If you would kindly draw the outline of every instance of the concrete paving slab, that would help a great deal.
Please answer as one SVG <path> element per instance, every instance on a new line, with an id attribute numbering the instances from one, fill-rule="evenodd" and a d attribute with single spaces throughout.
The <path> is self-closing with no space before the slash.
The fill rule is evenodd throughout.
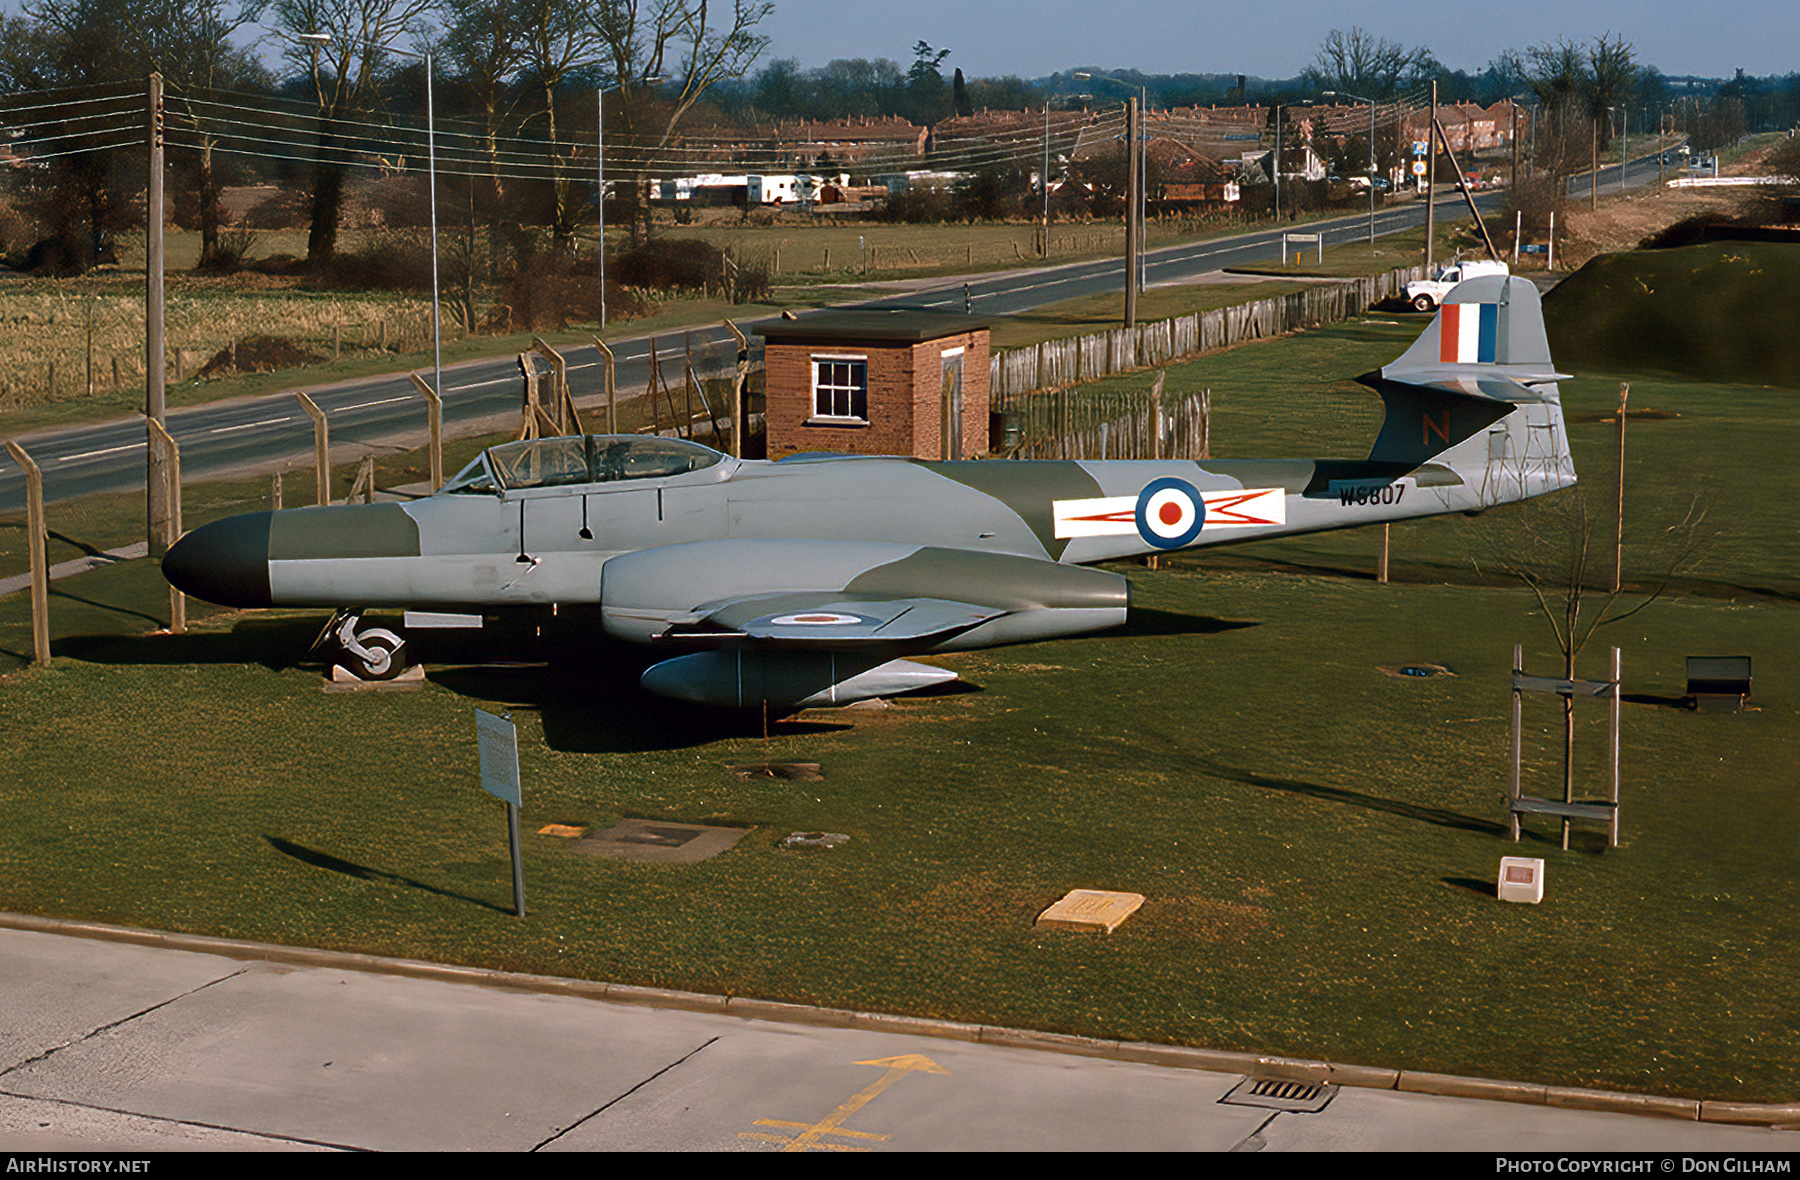
<path id="1" fill-rule="evenodd" d="M 464 972 L 487 985 L 417 977 L 437 969 L 312 951 L 202 944 L 245 959 L 0 927 L 0 1150 L 287 1149 L 867 1151 L 924 1150 L 1449 1150 L 1505 1152 L 1794 1152 L 1800 1133 L 1346 1085 L 1316 1114 L 1220 1103 L 1254 1066 L 1182 1068 L 1121 1056 L 1116 1047 L 1069 1038 L 1032 1049 L 1018 1032 L 865 1017 L 810 1024 L 778 1004 L 746 1005 L 755 1017 L 731 1015 L 722 997 L 670 996 L 662 1007 L 570 995 L 562 982 Z"/>
<path id="2" fill-rule="evenodd" d="M 621 1027 L 594 1022 L 595 1006 L 586 1001 L 344 971 L 298 969 L 277 964 L 232 965 L 244 968 L 217 986 L 195 991 L 7 1072 L 0 1083 L 8 1094 L 119 1111 L 157 1120 L 241 1130 L 307 1143 L 382 1150 L 531 1150 L 706 1040 L 676 1015 Z"/>
<path id="3" fill-rule="evenodd" d="M 7 1073 L 31 1059 L 77 1041 L 102 1028 L 241 971 L 245 965 L 232 959 L 201 954 L 170 954 L 153 948 L 26 932 L 6 932 L 0 998 L 0 1073 Z"/>
<path id="4" fill-rule="evenodd" d="M 1238 1079 L 1216 1074 L 1073 1060 L 1037 1052 L 887 1034 L 772 1026 L 745 1023 L 560 1140 L 555 1150 L 630 1150 L 662 1148 L 677 1140 L 692 1150 L 976 1151 L 1091 1150 L 1101 1143 L 1138 1150 L 1225 1151 L 1253 1131 L 1268 1113 L 1215 1105 Z"/>

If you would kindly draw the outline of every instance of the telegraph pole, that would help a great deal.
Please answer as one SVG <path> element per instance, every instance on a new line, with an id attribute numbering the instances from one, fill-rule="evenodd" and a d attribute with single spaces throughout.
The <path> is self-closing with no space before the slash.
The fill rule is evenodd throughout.
<path id="1" fill-rule="evenodd" d="M 1436 157 L 1438 145 L 1437 130 L 1437 81 L 1431 83 L 1430 113 L 1425 173 L 1424 177 L 1426 208 L 1425 277 L 1430 279 L 1434 272 L 1434 254 L 1435 218 L 1433 201 Z"/>
<path id="2" fill-rule="evenodd" d="M 166 351 L 164 285 L 164 160 L 165 114 L 161 74 L 151 73 L 148 82 L 148 166 L 146 300 L 146 417 L 149 422 L 166 429 L 165 380 Z M 153 444 L 154 427 L 147 425 L 147 540 L 154 555 L 164 551 L 171 514 L 167 482 L 167 458 L 164 449 Z"/>
<path id="3" fill-rule="evenodd" d="M 1130 328 L 1136 325 L 1139 267 L 1143 244 L 1138 216 L 1139 204 L 1143 197 L 1140 185 L 1140 155 L 1143 149 L 1140 137 L 1141 114 L 1137 98 L 1128 98 L 1126 104 L 1127 135 L 1129 140 L 1126 215 L 1126 261 L 1124 326 Z"/>

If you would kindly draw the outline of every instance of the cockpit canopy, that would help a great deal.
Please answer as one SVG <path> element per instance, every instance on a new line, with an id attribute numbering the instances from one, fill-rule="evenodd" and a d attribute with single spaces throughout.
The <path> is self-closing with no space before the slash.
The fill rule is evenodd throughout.
<path id="1" fill-rule="evenodd" d="M 441 488 L 442 493 L 498 493 L 521 489 L 582 485 L 674 476 L 714 466 L 725 457 L 719 452 L 687 440 L 649 436 L 621 435 L 586 435 L 524 440 L 491 447 Z"/>

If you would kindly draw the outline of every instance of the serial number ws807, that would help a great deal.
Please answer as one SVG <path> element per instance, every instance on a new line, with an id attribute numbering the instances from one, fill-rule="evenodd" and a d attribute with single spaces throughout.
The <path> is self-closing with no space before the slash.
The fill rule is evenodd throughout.
<path id="1" fill-rule="evenodd" d="M 1356 507 L 1382 505 L 1395 505 L 1400 503 L 1407 489 L 1407 485 L 1403 483 L 1369 484 L 1339 484 L 1334 482 L 1333 489 L 1340 496 L 1340 505 L 1344 507 Z"/>

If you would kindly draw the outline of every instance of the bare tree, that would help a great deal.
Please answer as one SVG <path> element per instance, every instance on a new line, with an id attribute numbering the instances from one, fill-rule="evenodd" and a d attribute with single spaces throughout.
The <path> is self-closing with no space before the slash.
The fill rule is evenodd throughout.
<path id="1" fill-rule="evenodd" d="M 193 155 L 178 151 L 170 157 L 178 166 L 191 168 L 197 190 L 202 244 L 199 266 L 208 268 L 224 261 L 220 246 L 220 184 L 214 162 L 222 126 L 209 104 L 226 90 L 265 90 L 273 83 L 268 71 L 249 49 L 232 44 L 234 36 L 260 19 L 264 5 L 258 0 L 229 7 L 221 0 L 150 0 L 128 6 L 128 20 L 124 28 L 126 40 L 147 68 L 163 75 L 172 129 L 193 135 Z"/>
<path id="2" fill-rule="evenodd" d="M 551 195 L 551 230 L 558 260 L 567 257 L 567 247 L 584 206 L 576 202 L 566 168 L 572 161 L 573 151 L 558 141 L 558 97 L 568 78 L 578 68 L 607 58 L 610 48 L 606 30 L 606 0 L 526 0 L 526 73 L 540 100 L 533 119 L 543 122 Z"/>
<path id="3" fill-rule="evenodd" d="M 732 0 L 723 13 L 715 13 L 712 0 L 596 0 L 615 82 L 625 88 L 621 103 L 625 125 L 634 134 L 651 138 L 659 147 L 672 137 L 679 122 L 709 89 L 724 79 L 742 77 L 766 48 L 769 38 L 754 31 L 774 6 L 758 0 Z M 679 87 L 653 120 L 648 117 L 654 105 L 643 101 L 646 79 L 667 78 Z"/>
<path id="4" fill-rule="evenodd" d="M 1489 557 L 1473 561 L 1477 569 L 1491 571 L 1529 587 L 1553 636 L 1562 662 L 1562 678 L 1575 679 L 1577 658 L 1599 629 L 1632 617 L 1658 599 L 1676 578 L 1694 569 L 1713 537 L 1700 495 L 1693 497 L 1681 519 L 1652 523 L 1643 542 L 1635 546 L 1638 566 L 1654 571 L 1647 582 L 1629 582 L 1617 576 L 1620 565 L 1607 561 L 1603 551 L 1622 554 L 1626 519 L 1623 476 L 1623 424 L 1628 386 L 1621 386 L 1618 516 L 1595 510 L 1586 485 L 1521 503 L 1506 513 L 1490 517 L 1482 530 Z M 1564 697 L 1565 798 L 1572 787 L 1573 698 Z M 1608 523 L 1614 525 L 1612 538 L 1604 536 Z"/>
<path id="5" fill-rule="evenodd" d="M 532 0 L 441 0 L 440 10 L 447 21 L 439 43 L 445 68 L 467 105 L 479 110 L 483 120 L 483 146 L 489 173 L 490 198 L 499 201 L 505 188 L 499 162 L 500 138 L 512 130 L 523 91 L 513 83 L 530 59 L 529 34 Z"/>
<path id="6" fill-rule="evenodd" d="M 1564 191 L 1560 180 L 1594 163 L 1599 152 L 1611 144 L 1613 110 L 1624 107 L 1633 95 L 1641 70 L 1635 62 L 1634 47 L 1620 36 L 1605 34 L 1585 44 L 1565 39 L 1533 47 L 1520 54 L 1508 53 L 1500 59 L 1509 74 L 1515 72 L 1523 78 L 1537 99 L 1536 126 L 1537 164 L 1558 181 L 1557 193 Z"/>
<path id="7" fill-rule="evenodd" d="M 1333 30 L 1327 34 L 1311 65 L 1302 74 L 1302 84 L 1317 90 L 1334 90 L 1367 98 L 1384 99 L 1394 96 L 1416 75 L 1437 64 L 1427 48 L 1404 49 L 1399 43 L 1380 38 L 1357 26 L 1347 31 Z"/>
<path id="8" fill-rule="evenodd" d="M 314 177 L 307 257 L 312 265 L 327 263 L 335 256 L 347 156 L 344 121 L 354 106 L 372 97 L 389 51 L 431 7 L 433 0 L 273 0 L 272 9 L 277 29 L 289 40 L 283 55 L 310 79 L 320 121 L 318 157 Z"/>
<path id="9" fill-rule="evenodd" d="M 620 100 L 609 108 L 615 110 L 625 136 L 619 152 L 625 171 L 631 170 L 631 153 L 662 147 L 672 139 L 682 118 L 719 82 L 746 74 L 767 46 L 770 39 L 755 30 L 774 8 L 767 0 L 730 0 L 728 5 L 709 0 L 594 0 L 607 59 Z M 650 88 L 649 79 L 666 79 L 675 92 L 667 99 Z M 634 221 L 634 233 L 641 232 L 642 224 Z"/>

